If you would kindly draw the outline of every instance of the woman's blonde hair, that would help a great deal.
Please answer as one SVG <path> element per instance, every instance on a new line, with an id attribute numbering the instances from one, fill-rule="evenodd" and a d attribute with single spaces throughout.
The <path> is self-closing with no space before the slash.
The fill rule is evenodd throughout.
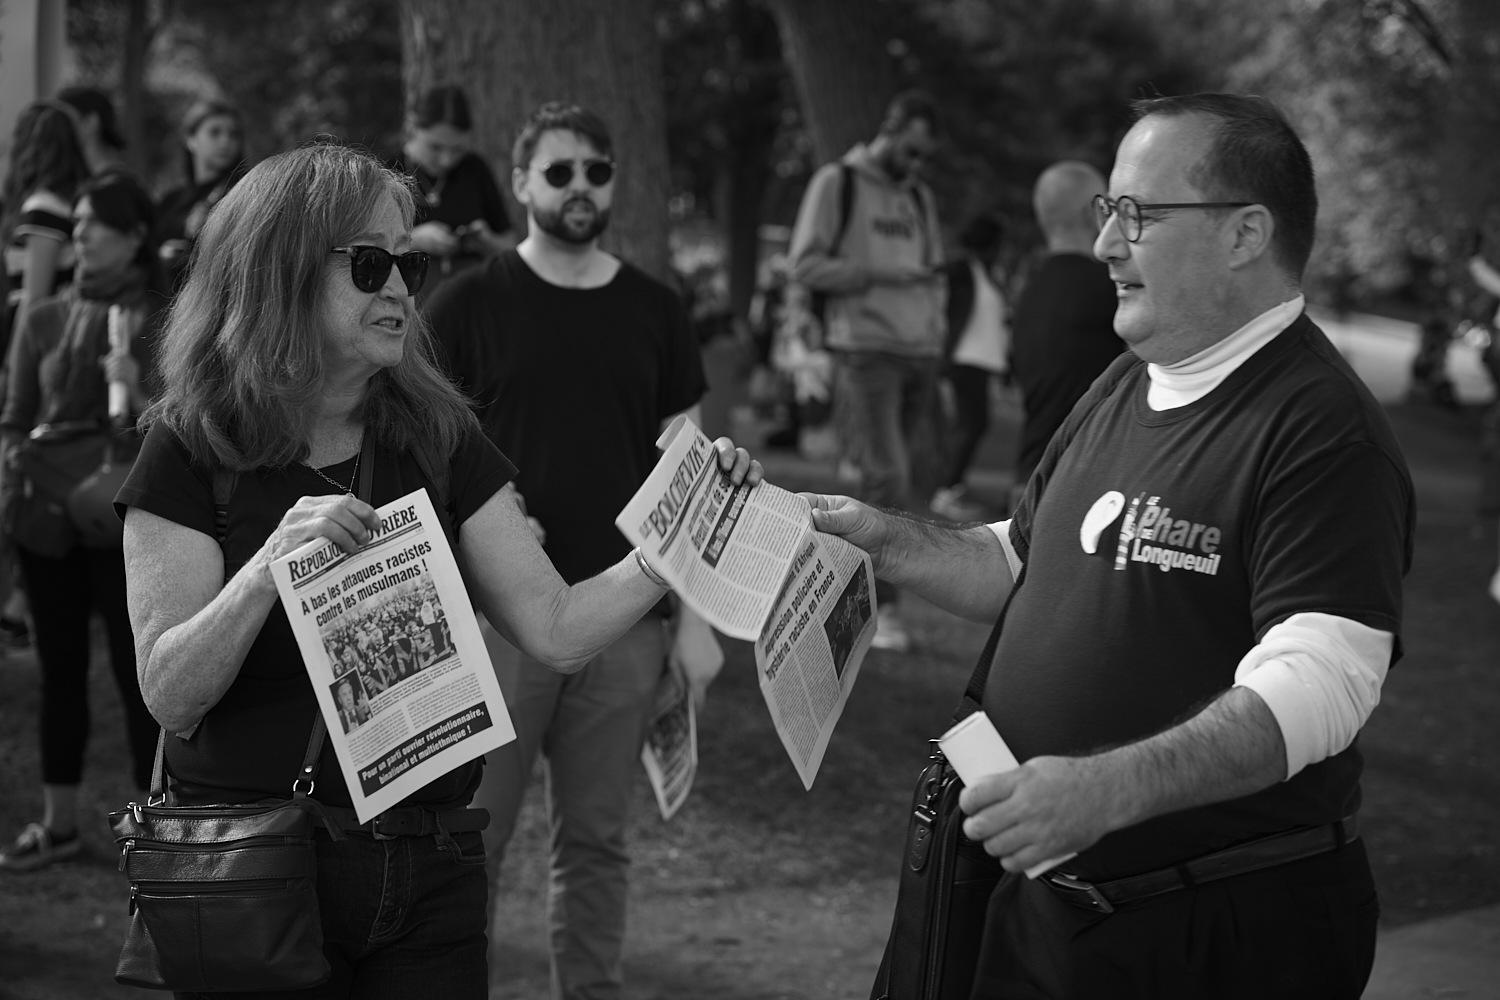
<path id="1" fill-rule="evenodd" d="M 181 439 L 196 461 L 240 471 L 302 462 L 309 452 L 307 417 L 324 385 L 324 336 L 317 311 L 326 267 L 348 267 L 347 260 L 329 253 L 369 229 L 384 197 L 392 197 L 408 228 L 414 219 L 414 203 L 406 181 L 365 152 L 321 142 L 273 156 L 256 166 L 214 207 L 191 253 L 189 277 L 173 304 L 157 352 L 163 390 L 142 419 L 145 426 L 160 420 Z M 381 445 L 403 451 L 419 440 L 439 459 L 451 458 L 466 431 L 479 426 L 464 397 L 433 362 L 429 331 L 419 314 L 413 313 L 401 362 L 374 374 L 359 416 Z"/>

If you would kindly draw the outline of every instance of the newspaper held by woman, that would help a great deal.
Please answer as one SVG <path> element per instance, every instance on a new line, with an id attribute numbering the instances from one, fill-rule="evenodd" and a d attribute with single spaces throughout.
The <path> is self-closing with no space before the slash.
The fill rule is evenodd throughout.
<path id="1" fill-rule="evenodd" d="M 272 570 L 360 822 L 366 822 L 446 772 L 514 739 L 515 733 L 456 562 L 426 490 L 417 490 L 377 510 L 381 525 L 353 555 L 319 538 L 275 561 Z"/>

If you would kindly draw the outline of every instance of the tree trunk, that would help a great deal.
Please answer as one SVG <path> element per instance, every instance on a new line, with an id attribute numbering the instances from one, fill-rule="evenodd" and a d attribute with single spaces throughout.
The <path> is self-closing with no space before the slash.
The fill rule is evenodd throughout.
<path id="1" fill-rule="evenodd" d="M 659 278 L 667 278 L 668 166 L 659 41 L 650 0 L 404 0 L 402 7 L 405 82 L 409 107 L 430 85 L 459 84 L 467 91 L 475 121 L 475 150 L 489 162 L 503 191 L 510 191 L 511 147 L 520 125 L 538 105 L 553 100 L 573 101 L 598 113 L 609 126 L 619 165 L 610 228 L 604 236 L 605 247 Z M 524 229 L 524 217 L 513 203 L 512 218 Z"/>
<path id="2" fill-rule="evenodd" d="M 1461 227 L 1478 224 L 1486 210 L 1500 211 L 1500 172 L 1495 169 L 1496 157 L 1500 152 L 1500 105 L 1494 98 L 1500 91 L 1500 5 L 1493 0 L 1460 0 L 1454 20 L 1452 98 L 1448 106 L 1447 135 L 1450 154 L 1446 157 L 1450 206 Z M 1486 247 L 1493 263 L 1500 263 L 1500 245 Z M 1500 233 L 1492 232 L 1486 235 L 1492 240 Z"/>
<path id="3" fill-rule="evenodd" d="M 769 0 L 780 30 L 782 46 L 800 101 L 802 115 L 813 144 L 816 161 L 820 165 L 838 158 L 857 142 L 872 138 L 897 87 L 897 74 L 887 47 L 891 37 L 886 3 L 869 0 Z"/>
<path id="4" fill-rule="evenodd" d="M 145 133 L 145 120 L 146 116 L 144 82 L 147 58 L 153 32 L 149 23 L 148 0 L 129 0 L 121 77 L 121 89 L 123 98 L 122 131 L 126 145 L 125 156 L 132 169 L 140 176 L 146 176 L 147 156 Z"/>

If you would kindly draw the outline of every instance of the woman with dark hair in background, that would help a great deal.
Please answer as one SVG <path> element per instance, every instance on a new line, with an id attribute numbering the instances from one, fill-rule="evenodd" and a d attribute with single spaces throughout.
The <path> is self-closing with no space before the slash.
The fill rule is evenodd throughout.
<path id="1" fill-rule="evenodd" d="M 24 110 L 15 128 L 3 196 L 4 215 L 0 230 L 5 250 L 5 268 L 10 290 L 3 339 L 8 344 L 11 327 L 27 306 L 49 296 L 72 276 L 73 260 L 71 244 L 73 199 L 78 186 L 91 176 L 76 133 L 72 109 L 54 101 L 40 101 Z"/>
<path id="2" fill-rule="evenodd" d="M 188 259 L 188 254 L 210 210 L 244 174 L 243 118 L 236 108 L 219 100 L 202 100 L 192 106 L 185 117 L 182 128 L 186 183 L 162 196 L 153 238 L 158 243 L 161 260 L 174 286 Z"/>
<path id="3" fill-rule="evenodd" d="M 144 387 L 152 362 L 155 320 L 166 299 L 152 287 L 156 252 L 148 237 L 155 219 L 151 198 L 125 175 L 109 174 L 84 184 L 73 209 L 73 240 L 78 274 L 68 289 L 31 307 L 12 347 L 7 400 L 0 421 L 0 497 L 12 498 L 23 487 L 16 452 L 26 439 L 52 437 L 98 445 L 85 456 L 90 472 L 103 457 L 107 439 L 113 437 L 115 458 L 139 445 L 133 430 L 111 434 L 111 425 L 131 428 L 148 401 Z M 135 649 L 127 610 L 123 552 L 119 547 L 89 547 L 72 534 L 62 539 L 33 530 L 19 531 L 14 539 L 31 604 L 42 683 L 40 726 L 44 815 L 0 852 L 0 871 L 26 871 L 79 853 L 76 802 L 89 726 L 87 679 L 90 653 L 90 614 L 98 609 L 107 628 L 110 659 L 124 707 L 137 787 L 148 788 L 157 730 L 145 706 L 137 680 Z M 108 314 L 116 304 L 125 309 L 129 346 L 111 350 Z M 124 383 L 127 412 L 110 417 L 108 384 Z"/>
<path id="4" fill-rule="evenodd" d="M 429 253 L 435 265 L 424 290 L 424 298 L 430 295 L 443 278 L 516 244 L 502 197 L 489 166 L 470 149 L 472 122 L 468 101 L 461 87 L 441 86 L 428 90 L 407 118 L 407 138 L 397 167 L 410 175 L 417 186 L 417 223 L 412 232 L 413 247 Z"/>
<path id="5" fill-rule="evenodd" d="M 71 280 L 74 264 L 72 243 L 72 205 L 77 187 L 91 174 L 76 132 L 75 113 L 70 106 L 54 101 L 39 101 L 24 110 L 15 127 L 3 195 L 3 213 L 0 217 L 0 247 L 4 248 L 4 284 L 8 293 L 0 313 L 0 410 L 4 407 L 7 359 L 16 324 L 30 306 L 46 298 Z M 8 539 L 0 538 L 0 638 L 12 645 L 24 645 L 30 640 L 23 595 L 13 587 L 13 553 Z"/>

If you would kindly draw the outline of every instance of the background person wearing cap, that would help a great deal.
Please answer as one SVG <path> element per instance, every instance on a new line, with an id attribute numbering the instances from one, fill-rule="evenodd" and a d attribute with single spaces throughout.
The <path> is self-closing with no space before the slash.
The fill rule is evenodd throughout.
<path id="1" fill-rule="evenodd" d="M 77 112 L 75 120 L 79 140 L 92 175 L 96 177 L 111 171 L 131 172 L 122 152 L 126 144 L 118 129 L 113 102 L 108 95 L 98 89 L 86 87 L 68 87 L 59 92 L 57 99 L 73 108 Z"/>

